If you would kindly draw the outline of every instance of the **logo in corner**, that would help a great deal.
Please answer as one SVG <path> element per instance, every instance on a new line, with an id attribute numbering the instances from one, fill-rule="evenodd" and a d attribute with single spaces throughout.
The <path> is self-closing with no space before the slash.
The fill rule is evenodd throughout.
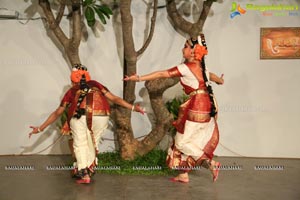
<path id="1" fill-rule="evenodd" d="M 245 12 L 247 11 L 240 6 L 240 5 L 235 2 L 232 2 L 232 5 L 230 17 L 232 20 L 235 16 L 239 15 L 247 13 Z"/>

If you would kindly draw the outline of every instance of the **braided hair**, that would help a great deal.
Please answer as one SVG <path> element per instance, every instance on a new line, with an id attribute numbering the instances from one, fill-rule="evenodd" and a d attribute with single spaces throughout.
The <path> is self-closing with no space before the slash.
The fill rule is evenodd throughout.
<path id="1" fill-rule="evenodd" d="M 217 114 L 217 110 L 214 99 L 214 95 L 213 90 L 210 84 L 209 83 L 206 73 L 206 67 L 204 57 L 202 57 L 201 63 L 202 71 L 204 72 L 203 75 L 204 80 L 207 87 L 208 93 L 209 91 L 209 96 L 211 104 L 211 109 L 210 116 L 213 117 Z M 202 45 L 207 48 L 206 42 L 205 39 L 204 34 L 200 34 L 201 40 Z"/>
<path id="2" fill-rule="evenodd" d="M 201 62 L 201 66 L 203 73 L 202 72 L 204 80 L 208 91 L 211 104 L 211 107 L 210 116 L 213 117 L 217 114 L 217 110 L 214 99 L 214 94 L 211 85 L 209 83 L 208 76 L 207 78 L 206 71 L 206 67 L 205 63 L 204 56 L 203 56 L 200 61 Z M 205 48 L 207 51 L 207 47 L 205 39 L 204 34 L 200 34 L 200 38 L 195 40 L 196 39 L 192 39 L 192 38 L 188 41 L 192 48 L 193 48 L 197 45 L 202 44 Z M 201 41 L 197 41 L 200 39 L 201 39 Z"/>
<path id="3" fill-rule="evenodd" d="M 77 104 L 77 107 L 74 115 L 72 116 L 78 119 L 83 115 L 85 114 L 85 110 L 84 108 L 80 108 L 80 106 L 84 99 L 88 93 L 90 88 L 87 83 L 85 74 L 82 74 L 80 81 L 80 94 L 76 106 Z M 87 68 L 84 66 L 80 64 L 78 64 L 73 67 L 73 68 L 77 68 L 75 69 L 80 70 L 87 71 Z"/>

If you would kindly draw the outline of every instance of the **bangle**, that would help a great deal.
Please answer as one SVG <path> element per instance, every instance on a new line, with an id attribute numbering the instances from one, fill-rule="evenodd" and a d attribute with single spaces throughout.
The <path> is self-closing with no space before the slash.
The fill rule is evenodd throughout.
<path id="1" fill-rule="evenodd" d="M 141 80 L 140 81 L 140 77 L 141 76 L 137 75 L 137 81 L 140 82 Z"/>
<path id="2" fill-rule="evenodd" d="M 37 129 L 38 133 L 41 132 L 40 128 L 38 127 Z"/>
<path id="3" fill-rule="evenodd" d="M 133 103 L 131 111 L 133 112 L 135 108 L 135 105 Z"/>

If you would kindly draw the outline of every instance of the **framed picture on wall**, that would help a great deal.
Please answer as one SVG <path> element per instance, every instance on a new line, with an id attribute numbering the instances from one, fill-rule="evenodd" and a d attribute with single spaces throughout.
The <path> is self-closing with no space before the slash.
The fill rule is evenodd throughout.
<path id="1" fill-rule="evenodd" d="M 280 27 L 276 28 L 261 28 L 260 33 L 260 59 L 300 59 L 300 27 Z"/>

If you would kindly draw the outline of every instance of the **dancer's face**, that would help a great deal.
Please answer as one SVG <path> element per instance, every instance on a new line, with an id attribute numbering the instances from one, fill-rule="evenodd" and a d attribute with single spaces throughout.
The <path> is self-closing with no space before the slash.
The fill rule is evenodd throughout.
<path id="1" fill-rule="evenodd" d="M 183 54 L 183 57 L 186 59 L 191 59 L 192 57 L 193 50 L 192 49 L 190 45 L 186 42 L 182 50 Z"/>

